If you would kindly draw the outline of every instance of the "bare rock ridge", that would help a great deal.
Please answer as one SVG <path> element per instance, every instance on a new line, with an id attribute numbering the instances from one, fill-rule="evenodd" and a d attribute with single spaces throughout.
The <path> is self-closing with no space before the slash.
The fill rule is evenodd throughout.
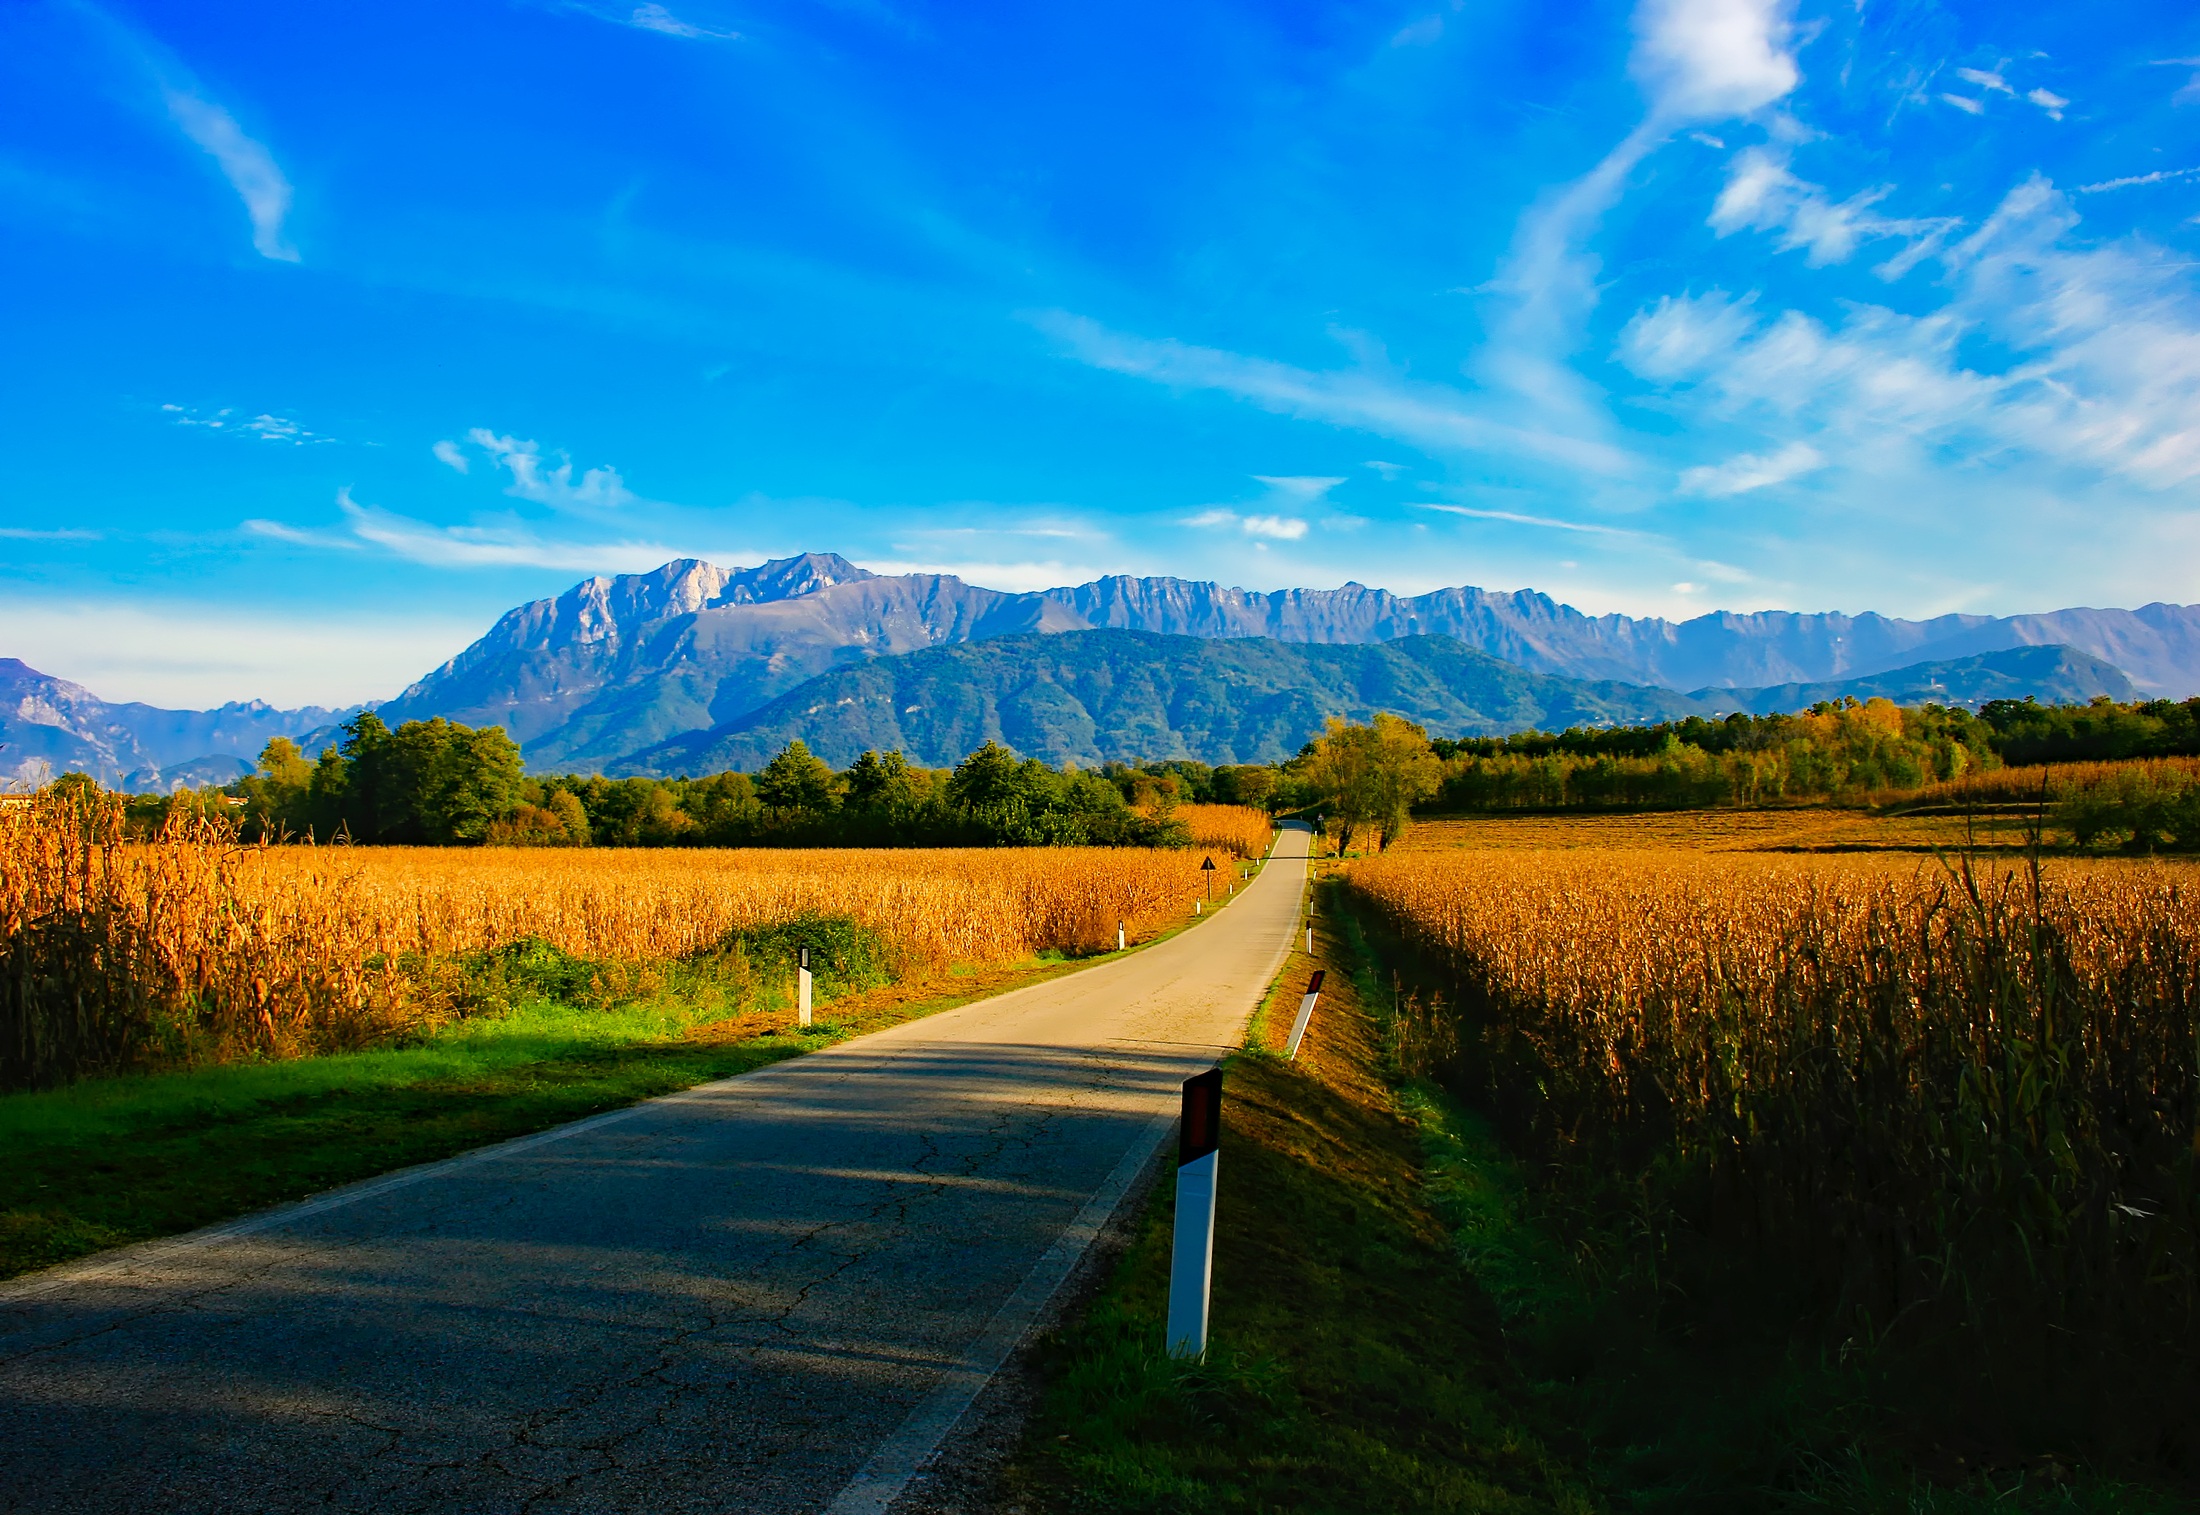
<path id="1" fill-rule="evenodd" d="M 539 770 L 625 768 L 641 753 L 686 734 L 724 727 L 816 676 L 882 657 L 1021 633 L 1116 629 L 1213 639 L 1260 637 L 1295 643 L 1368 644 L 1429 635 L 1448 637 L 1535 674 L 1687 690 L 1821 684 L 2023 646 L 2071 646 L 2122 669 L 2141 692 L 2182 696 L 2200 690 L 2200 608 L 2155 604 L 2136 610 L 2074 610 L 2005 618 L 1954 614 L 1916 622 L 1870 614 L 1716 613 L 1686 621 L 1586 615 L 1533 590 L 1504 593 L 1460 586 L 1410 598 L 1350 582 L 1335 590 L 1250 591 L 1172 578 L 1105 577 L 1079 586 L 1019 594 L 990 590 L 939 574 L 873 575 L 832 554 L 809 554 L 734 572 L 686 559 L 642 575 L 594 579 L 505 615 L 488 635 L 384 708 L 391 720 L 433 715 L 506 726 Z"/>

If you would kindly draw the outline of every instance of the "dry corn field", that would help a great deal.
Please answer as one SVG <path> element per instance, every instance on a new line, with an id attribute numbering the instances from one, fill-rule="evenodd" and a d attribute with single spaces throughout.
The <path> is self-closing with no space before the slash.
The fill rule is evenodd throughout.
<path id="1" fill-rule="evenodd" d="M 153 844 L 124 843 L 117 805 L 75 811 L 65 800 L 0 816 L 0 1083 L 20 1087 L 143 1059 L 166 1044 L 215 1049 L 218 1055 L 283 1055 L 370 1043 L 433 1019 L 438 1009 L 421 984 L 417 961 L 539 938 L 579 957 L 635 963 L 705 953 L 735 932 L 812 916 L 846 917 L 877 933 L 908 966 L 1012 962 L 1046 951 L 1112 948 L 1117 921 L 1138 941 L 1188 916 L 1203 887 L 1196 853 L 1129 849 L 749 850 L 589 851 L 242 847 L 206 822 L 178 823 Z"/>
<path id="2" fill-rule="evenodd" d="M 1767 1259 L 1810 1288 L 1832 1322 L 1907 1330 L 2053 1361 L 2059 1370 L 2110 1375 L 2110 1362 L 2188 1382 L 2200 1345 L 2194 1211 L 2200 1144 L 2194 1060 L 2200 1052 L 2200 867 L 2134 862 L 2050 862 L 2036 885 L 2030 870 L 1890 857 L 1773 857 L 1674 851 L 1455 851 L 1396 854 L 1350 867 L 1348 888 L 1423 958 L 1460 1047 L 1447 1073 L 1562 1185 L 1624 1193 L 1640 1224 L 1672 1245 Z"/>
<path id="3" fill-rule="evenodd" d="M 1273 821 L 1266 811 L 1248 806 L 1209 804 L 1184 804 L 1176 807 L 1172 815 L 1187 827 L 1194 848 L 1229 852 L 1242 859 L 1257 859 L 1266 853 L 1274 834 Z"/>

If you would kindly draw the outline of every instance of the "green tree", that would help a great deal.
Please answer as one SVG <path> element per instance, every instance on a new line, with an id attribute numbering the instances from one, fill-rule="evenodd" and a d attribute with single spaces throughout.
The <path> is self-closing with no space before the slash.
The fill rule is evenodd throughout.
<path id="1" fill-rule="evenodd" d="M 243 820 L 246 826 L 263 837 L 274 838 L 302 832 L 312 825 L 311 789 L 314 770 L 291 738 L 278 737 L 268 740 L 259 756 L 256 772 L 239 781 L 235 789 L 246 802 Z"/>
<path id="2" fill-rule="evenodd" d="M 386 724 L 371 711 L 362 712 L 342 728 L 345 734 L 339 753 L 347 778 L 342 790 L 341 822 L 352 839 L 366 844 L 385 840 L 385 831 L 397 817 L 383 813 L 391 807 L 393 736 Z"/>
<path id="3" fill-rule="evenodd" d="M 803 741 L 794 738 L 766 766 L 754 781 L 757 797 L 768 810 L 821 816 L 833 808 L 834 776 L 830 767 L 811 753 Z"/>
<path id="4" fill-rule="evenodd" d="M 1354 725 L 1332 717 L 1323 736 L 1310 745 L 1301 758 L 1301 775 L 1327 813 L 1341 825 L 1340 846 L 1349 846 L 1354 833 L 1366 828 L 1378 831 L 1379 845 L 1385 848 L 1405 833 L 1412 805 L 1436 792 L 1443 770 L 1423 728 L 1388 713 L 1378 713 L 1369 725 Z"/>

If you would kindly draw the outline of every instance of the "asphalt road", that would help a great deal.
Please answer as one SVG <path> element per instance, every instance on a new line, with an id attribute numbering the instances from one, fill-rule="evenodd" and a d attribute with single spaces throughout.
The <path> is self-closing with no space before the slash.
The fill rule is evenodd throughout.
<path id="1" fill-rule="evenodd" d="M 1230 1046 L 1291 945 L 1308 834 L 1293 829 L 1236 904 L 1173 939 L 1119 960 L 741 1076 L 213 1229 L 0 1285 L 0 1509 L 31 1511 L 802 1511 L 881 1510 L 1018 1338 L 1166 1131 L 1181 1081 Z"/>

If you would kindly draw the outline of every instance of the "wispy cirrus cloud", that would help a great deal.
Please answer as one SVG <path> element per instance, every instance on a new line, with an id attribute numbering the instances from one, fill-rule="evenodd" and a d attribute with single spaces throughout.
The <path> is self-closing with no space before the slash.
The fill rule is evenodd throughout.
<path id="1" fill-rule="evenodd" d="M 2183 182 L 2200 176 L 2200 167 L 2188 167 L 2179 169 L 2161 170 L 2126 176 L 2074 187 L 2071 192 L 2077 194 L 2095 194 L 2127 188 L 2158 184 Z"/>
<path id="2" fill-rule="evenodd" d="M 1650 539 L 1654 534 L 1629 529 L 1510 511 L 1482 508 L 1435 502 L 1414 502 L 1413 508 L 1457 516 L 1613 538 Z"/>
<path id="3" fill-rule="evenodd" d="M 81 528 L 55 528 L 49 529 L 13 527 L 0 527 L 0 539 L 31 541 L 95 541 L 104 539 L 101 533 Z"/>
<path id="4" fill-rule="evenodd" d="M 1536 458 L 1595 473 L 1626 474 L 1638 465 L 1622 450 L 1600 441 L 1525 428 L 1482 414 L 1470 395 L 1446 386 L 1420 383 L 1375 369 L 1315 371 L 1223 350 L 1117 333 L 1088 318 L 1059 310 L 1032 316 L 1033 323 L 1089 365 L 1182 389 L 1204 389 L 1229 394 L 1276 412 L 1383 435 L 1440 453 L 1493 451 Z"/>
<path id="5" fill-rule="evenodd" d="M 284 223 L 293 202 L 293 188 L 267 146 L 247 134 L 228 111 L 189 88 L 170 87 L 163 90 L 169 113 L 188 138 L 213 158 L 243 203 L 252 227 L 254 249 L 266 259 L 296 263 L 300 256 L 284 235 Z"/>
<path id="6" fill-rule="evenodd" d="M 1909 244 L 1875 270 L 1884 278 L 1899 278 L 1922 260 L 1963 224 L 1956 218 L 1890 218 L 1871 209 L 1893 192 L 1891 186 L 1875 186 L 1836 203 L 1818 186 L 1794 175 L 1783 150 L 1754 146 L 1738 154 L 1730 165 L 1727 180 L 1707 222 L 1721 238 L 1747 228 L 1776 233 L 1782 250 L 1805 250 L 1807 262 L 1815 267 L 1847 261 L 1864 241 L 1901 238 Z"/>
<path id="7" fill-rule="evenodd" d="M 616 469 L 608 466 L 587 469 L 575 477 L 575 466 L 566 454 L 558 451 L 555 464 L 547 460 L 538 442 L 496 433 L 478 426 L 467 433 L 467 441 L 488 455 L 493 464 L 506 470 L 512 479 L 504 493 L 560 511 L 587 512 L 614 511 L 639 502 L 641 498 L 628 489 Z M 462 474 L 470 472 L 469 460 L 459 443 L 446 439 L 433 444 L 433 456 Z"/>
<path id="8" fill-rule="evenodd" d="M 560 8 L 628 28 L 693 41 L 740 41 L 740 33 L 734 30 L 705 25 L 682 17 L 660 2 L 635 5 L 592 3 L 569 3 Z"/>
<path id="9" fill-rule="evenodd" d="M 520 523 L 483 526 L 437 526 L 355 501 L 347 487 L 339 491 L 337 503 L 353 537 L 412 562 L 440 568 L 538 567 L 587 572 L 641 572 L 687 554 L 657 541 L 580 542 L 551 539 Z"/>
<path id="10" fill-rule="evenodd" d="M 267 412 L 239 418 L 233 406 L 206 413 L 177 403 L 163 403 L 160 408 L 175 424 L 252 437 L 265 441 L 295 445 L 334 444 L 338 439 L 311 431 L 293 419 Z"/>
<path id="11" fill-rule="evenodd" d="M 1734 496 L 1782 483 L 1826 467 L 1826 457 L 1815 448 L 1799 441 L 1770 454 L 1742 454 L 1721 463 L 1685 469 L 1678 481 L 1683 492 L 1717 498 Z"/>
<path id="12" fill-rule="evenodd" d="M 262 518 L 249 518 L 241 523 L 241 529 L 249 535 L 300 546 L 337 551 L 360 551 L 363 544 L 355 538 L 293 526 L 283 522 Z M 349 499 L 347 492 L 339 499 Z"/>
<path id="13" fill-rule="evenodd" d="M 1903 454 L 1915 462 L 1926 449 L 1994 463 L 2004 471 L 2030 463 L 2080 467 L 2098 477 L 2155 492 L 2200 483 L 2200 299 L 2179 260 L 2134 239 L 2089 247 L 2072 236 L 2079 222 L 2066 197 L 2036 175 L 2010 192 L 1975 234 L 1939 253 L 1952 295 L 1941 308 L 1920 315 L 1858 304 L 1833 323 L 1796 310 L 1765 313 L 1754 299 L 1714 291 L 1662 299 L 1638 313 L 1621 336 L 1619 355 L 1637 374 L 1669 386 L 1682 411 L 1726 423 L 1757 416 L 1796 439 L 1779 457 L 1801 458 L 1796 446 L 1866 460 Z M 1979 339 L 2011 356 L 1997 366 L 1965 361 L 1966 345 Z"/>

